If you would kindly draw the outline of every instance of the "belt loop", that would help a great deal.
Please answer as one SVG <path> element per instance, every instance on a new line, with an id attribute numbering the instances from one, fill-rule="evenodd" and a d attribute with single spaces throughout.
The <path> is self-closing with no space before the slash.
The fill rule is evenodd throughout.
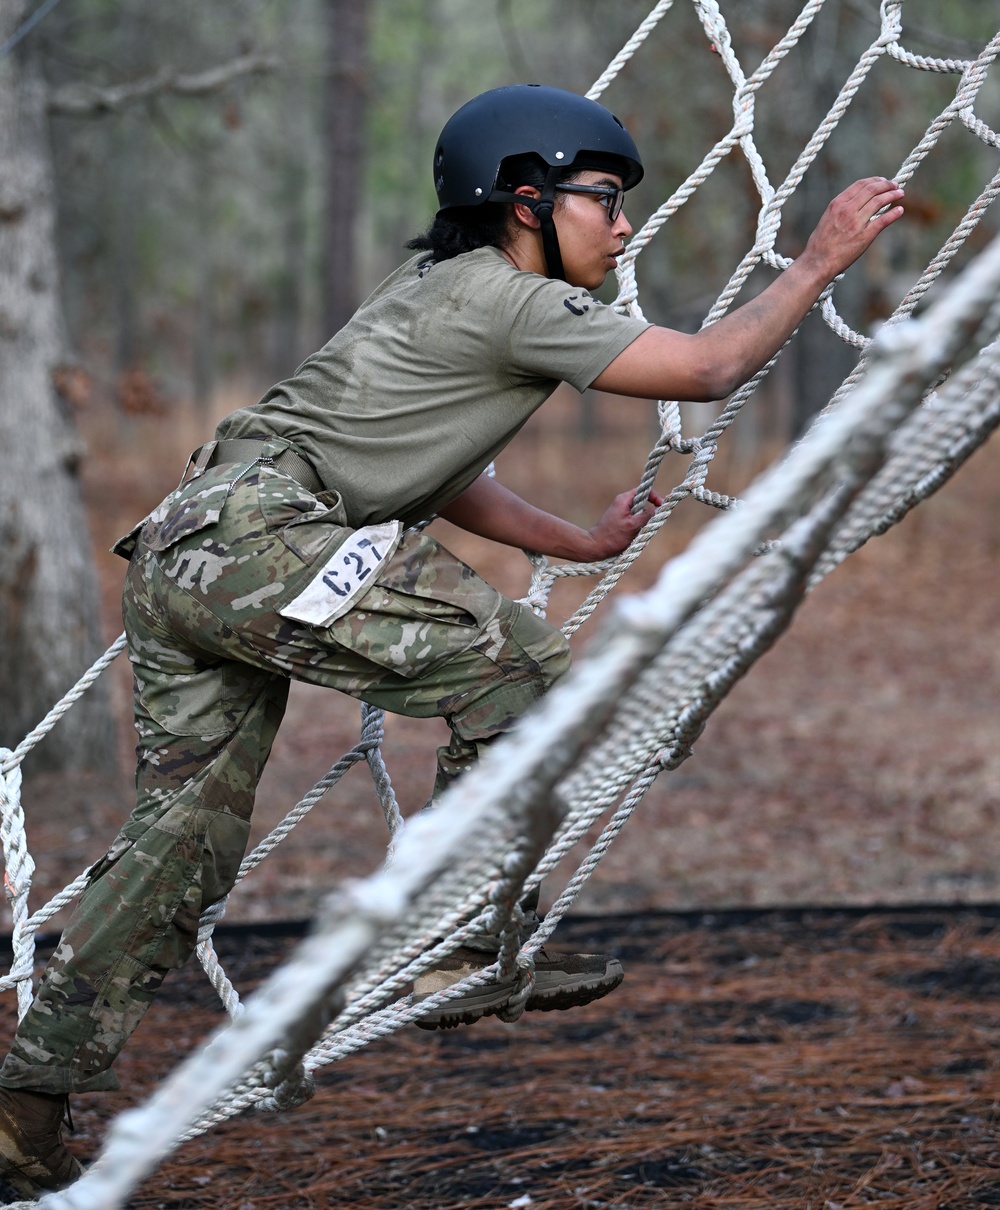
<path id="1" fill-rule="evenodd" d="M 252 435 L 244 438 L 228 438 L 210 441 L 195 450 L 188 462 L 181 484 L 183 484 L 192 468 L 191 480 L 195 479 L 212 466 L 230 462 L 244 465 L 243 469 L 231 483 L 230 489 L 256 465 L 269 466 L 292 478 L 308 491 L 315 494 L 323 490 L 323 482 L 310 462 L 298 454 L 291 443 L 284 438 Z"/>
<path id="2" fill-rule="evenodd" d="M 215 439 L 202 445 L 191 454 L 181 477 L 179 486 L 184 483 L 190 470 L 194 467 L 194 472 L 191 476 L 191 480 L 198 478 L 204 473 L 212 458 L 218 443 Z"/>

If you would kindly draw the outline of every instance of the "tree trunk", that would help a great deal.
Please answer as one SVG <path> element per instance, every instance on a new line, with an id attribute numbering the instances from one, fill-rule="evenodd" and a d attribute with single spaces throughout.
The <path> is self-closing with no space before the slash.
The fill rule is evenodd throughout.
<path id="1" fill-rule="evenodd" d="M 326 340 L 346 323 L 359 304 L 356 247 L 356 222 L 363 185 L 364 157 L 364 119 L 367 81 L 369 34 L 369 0 L 326 0 L 330 46 L 326 114 L 328 158 L 327 167 L 325 306 Z"/>
<path id="2" fill-rule="evenodd" d="M 856 60 L 845 25 L 851 15 L 842 9 L 841 0 L 832 0 L 817 18 L 811 56 L 796 58 L 800 74 L 794 92 L 796 103 L 788 117 L 788 124 L 794 131 L 795 147 L 803 147 L 819 126 Z M 799 438 L 857 362 L 857 350 L 841 341 L 826 325 L 817 311 L 809 315 L 785 355 L 790 355 L 794 396 L 791 439 Z M 853 129 L 855 138 L 871 139 L 870 132 L 849 123 L 839 129 L 835 145 L 841 149 L 836 157 L 828 145 L 806 173 L 796 191 L 795 208 L 802 246 L 829 202 L 850 180 L 850 163 L 865 163 L 865 147 L 859 147 L 856 156 L 843 140 Z M 851 273 L 837 287 L 835 301 L 840 308 L 859 299 L 860 277 Z M 849 306 L 845 314 L 849 317 L 853 308 Z"/>
<path id="3" fill-rule="evenodd" d="M 312 349 L 305 347 L 313 338 L 307 340 L 303 331 L 303 286 L 308 274 L 308 250 L 306 216 L 303 202 L 306 186 L 306 175 L 301 160 L 290 159 L 280 172 L 279 191 L 279 211 L 281 218 L 282 268 L 274 289 L 275 317 L 269 363 L 270 375 L 275 382 L 287 377 Z"/>
<path id="4" fill-rule="evenodd" d="M 0 745 L 14 748 L 102 650 L 98 593 L 77 470 L 82 450 L 66 409 L 55 390 L 54 377 L 65 353 L 54 236 L 55 210 L 44 84 L 30 60 L 30 38 L 0 62 L 0 313 L 0 447 L 3 457 L 0 491 Z M 107 695 L 100 684 L 71 709 L 31 760 L 35 767 L 76 770 L 106 766 L 114 757 L 113 729 Z M 0 44 L 18 27 L 28 8 L 24 0 L 0 0 Z"/>

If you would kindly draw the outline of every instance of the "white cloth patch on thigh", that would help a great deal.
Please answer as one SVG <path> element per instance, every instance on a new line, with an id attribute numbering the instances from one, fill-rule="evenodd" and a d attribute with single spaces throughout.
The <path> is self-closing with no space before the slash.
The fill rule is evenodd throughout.
<path id="1" fill-rule="evenodd" d="M 402 527 L 400 521 L 391 521 L 357 530 L 335 551 L 298 596 L 278 611 L 283 616 L 320 626 L 329 625 L 352 607 L 355 601 L 374 584 L 378 572 L 398 545 Z"/>

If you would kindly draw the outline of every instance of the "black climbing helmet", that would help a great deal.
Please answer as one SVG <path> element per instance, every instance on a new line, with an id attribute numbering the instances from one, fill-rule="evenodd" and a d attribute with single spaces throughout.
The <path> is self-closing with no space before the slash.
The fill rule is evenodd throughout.
<path id="1" fill-rule="evenodd" d="M 490 90 L 470 100 L 449 119 L 439 137 L 434 154 L 434 178 L 440 209 L 473 206 L 489 201 L 529 203 L 541 221 L 544 248 L 550 276 L 563 276 L 552 215 L 556 184 L 566 169 L 596 168 L 614 172 L 622 177 L 625 191 L 642 180 L 643 166 L 633 139 L 618 118 L 600 103 L 568 91 L 542 85 L 509 85 Z M 541 198 L 533 203 L 496 186 L 504 159 L 530 154 L 537 156 L 548 168 Z"/>

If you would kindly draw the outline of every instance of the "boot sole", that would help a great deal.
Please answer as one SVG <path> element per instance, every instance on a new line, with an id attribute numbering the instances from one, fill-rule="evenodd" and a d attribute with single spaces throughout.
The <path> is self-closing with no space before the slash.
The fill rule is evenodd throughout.
<path id="1" fill-rule="evenodd" d="M 551 1011 L 583 1006 L 608 994 L 623 982 L 624 972 L 619 962 L 613 959 L 609 961 L 603 974 L 595 976 L 583 982 L 578 978 L 547 986 L 544 974 L 539 978 L 526 1005 L 526 1011 Z"/>
<path id="2" fill-rule="evenodd" d="M 494 985 L 479 989 L 475 989 L 451 1002 L 446 1003 L 414 1022 L 420 1028 L 430 1030 L 454 1028 L 464 1024 L 471 1024 L 485 1016 L 492 1015 L 506 1005 L 514 991 L 514 985 L 510 984 L 501 989 Z"/>
<path id="3" fill-rule="evenodd" d="M 535 986 L 525 1007 L 527 1011 L 558 1011 L 581 1006 L 607 995 L 621 984 L 624 978 L 622 966 L 617 959 L 610 959 L 601 974 L 595 974 L 588 978 L 559 971 L 541 971 L 537 973 Z M 426 1030 L 455 1028 L 464 1024 L 472 1024 L 486 1016 L 493 1015 L 506 1006 L 514 990 L 513 984 L 502 990 L 495 985 L 472 991 L 449 1004 L 445 1004 L 413 1023 Z"/>

